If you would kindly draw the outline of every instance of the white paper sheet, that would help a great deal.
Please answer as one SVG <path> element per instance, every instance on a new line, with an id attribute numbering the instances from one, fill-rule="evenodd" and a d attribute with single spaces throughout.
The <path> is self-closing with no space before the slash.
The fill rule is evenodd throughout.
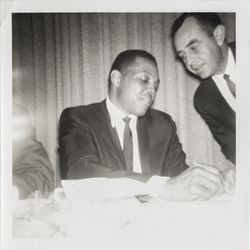
<path id="1" fill-rule="evenodd" d="M 135 180 L 127 178 L 88 178 L 90 179 L 70 180 L 62 180 L 61 183 L 68 199 L 75 200 L 90 198 L 91 199 L 109 199 L 122 198 L 148 194 L 147 186 L 145 183 Z"/>

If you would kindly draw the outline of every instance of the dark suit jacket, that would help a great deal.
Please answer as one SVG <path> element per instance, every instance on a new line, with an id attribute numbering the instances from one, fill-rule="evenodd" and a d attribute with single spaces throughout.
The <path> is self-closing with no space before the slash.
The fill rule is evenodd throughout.
<path id="1" fill-rule="evenodd" d="M 110 177 L 118 177 L 132 175 L 136 174 L 127 172 L 123 154 L 116 131 L 112 128 L 110 118 L 106 106 L 106 102 L 92 104 L 87 106 L 81 106 L 65 109 L 62 114 L 60 120 L 59 138 L 61 175 L 63 179 L 75 179 L 101 176 Z M 144 117 L 138 118 L 137 126 L 140 156 L 143 174 L 149 177 L 153 175 L 176 176 L 186 169 L 185 156 L 176 134 L 176 127 L 170 116 L 162 112 L 156 110 L 150 109 Z"/>
<path id="2" fill-rule="evenodd" d="M 229 105 L 217 87 L 215 83 L 211 77 L 204 80 L 202 80 L 194 96 L 194 104 L 196 109 L 205 121 L 209 127 L 215 139 L 217 140 L 221 147 L 222 152 L 224 153 L 225 157 L 235 164 L 235 157 L 236 153 L 235 146 L 235 127 L 236 123 L 235 118 L 235 112 Z M 229 45 L 230 46 L 235 57 L 235 43 Z"/>

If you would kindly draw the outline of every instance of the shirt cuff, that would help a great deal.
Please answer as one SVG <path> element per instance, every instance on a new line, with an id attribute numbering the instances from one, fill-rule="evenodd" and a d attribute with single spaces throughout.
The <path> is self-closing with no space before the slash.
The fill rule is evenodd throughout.
<path id="1" fill-rule="evenodd" d="M 152 197 L 156 198 L 157 197 L 161 194 L 163 189 L 165 185 L 167 180 L 171 178 L 169 177 L 163 176 L 159 176 L 155 175 L 151 177 L 146 184 L 147 186 L 148 194 Z"/>

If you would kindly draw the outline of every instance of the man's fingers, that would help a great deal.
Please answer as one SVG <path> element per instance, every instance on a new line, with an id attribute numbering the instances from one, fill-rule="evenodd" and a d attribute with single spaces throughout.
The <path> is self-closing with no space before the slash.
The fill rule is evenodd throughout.
<path id="1" fill-rule="evenodd" d="M 193 186 L 198 186 L 202 187 L 207 190 L 208 190 L 211 196 L 215 195 L 219 190 L 223 187 L 221 183 L 215 182 L 208 179 L 203 176 L 195 176 L 192 180 L 190 184 L 191 188 Z"/>
<path id="2" fill-rule="evenodd" d="M 193 167 L 188 169 L 180 175 L 181 181 L 188 181 L 188 185 L 191 186 L 197 183 L 198 183 L 208 189 L 211 189 L 214 194 L 218 191 L 223 191 L 224 189 L 224 179 L 220 172 L 221 171 L 207 171 L 206 169 L 199 167 Z"/>
<path id="3" fill-rule="evenodd" d="M 202 186 L 198 184 L 194 185 L 190 188 L 190 190 L 191 196 L 189 197 L 194 197 L 193 201 L 194 200 L 207 200 L 211 197 L 213 196 L 212 192 L 204 187 L 205 186 Z"/>
<path id="4" fill-rule="evenodd" d="M 205 171 L 207 170 L 202 168 L 197 167 L 196 168 L 192 168 L 192 170 L 190 172 L 190 176 L 192 176 L 192 178 L 198 178 L 202 176 L 203 177 L 207 180 L 211 182 L 213 182 L 220 186 L 223 186 L 224 180 L 223 176 L 219 173 L 214 173 L 209 171 Z"/>
<path id="5" fill-rule="evenodd" d="M 205 170 L 215 174 L 221 174 L 221 172 L 217 167 L 203 163 L 199 162 L 193 162 L 194 166 L 193 168 L 197 167 L 202 168 Z"/>
<path id="6" fill-rule="evenodd" d="M 220 171 L 214 167 L 208 166 L 209 170 L 203 167 L 191 167 L 189 168 L 179 175 L 175 177 L 169 179 L 166 184 L 166 188 L 163 195 L 164 199 L 177 200 L 206 200 L 210 198 L 224 189 L 224 182 L 223 177 Z"/>

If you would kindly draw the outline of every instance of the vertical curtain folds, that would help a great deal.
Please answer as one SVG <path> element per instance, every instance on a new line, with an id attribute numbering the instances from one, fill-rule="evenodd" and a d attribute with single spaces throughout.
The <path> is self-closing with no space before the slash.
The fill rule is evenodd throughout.
<path id="1" fill-rule="evenodd" d="M 36 137 L 45 147 L 56 172 L 55 181 L 58 185 L 60 178 L 59 174 L 58 149 L 58 122 L 62 110 L 67 107 L 98 102 L 105 98 L 108 92 L 108 75 L 113 59 L 122 51 L 128 49 L 143 49 L 149 51 L 157 58 L 160 74 L 160 86 L 155 100 L 154 107 L 170 114 L 177 125 L 177 131 L 187 156 L 187 160 L 190 164 L 195 160 L 223 167 L 230 164 L 223 156 L 218 145 L 212 137 L 207 127 L 193 108 L 193 95 L 199 83 L 187 73 L 182 64 L 176 60 L 170 36 L 170 28 L 178 13 L 14 13 L 13 18 L 13 102 L 23 105 L 29 112 L 36 131 Z M 221 16 L 226 26 L 228 39 L 231 42 L 235 37 L 235 13 L 222 13 Z"/>

